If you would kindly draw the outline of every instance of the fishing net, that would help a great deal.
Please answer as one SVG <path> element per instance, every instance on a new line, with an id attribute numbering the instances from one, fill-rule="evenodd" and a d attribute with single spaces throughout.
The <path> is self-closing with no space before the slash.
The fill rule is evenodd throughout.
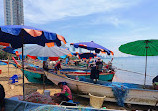
<path id="1" fill-rule="evenodd" d="M 117 101 L 117 104 L 122 107 L 124 107 L 124 102 L 126 98 L 127 94 L 129 90 L 128 91 L 128 87 L 122 85 L 116 84 L 111 84 L 108 86 L 112 87 L 112 90 L 115 97 Z"/>
<path id="2" fill-rule="evenodd" d="M 30 94 L 25 96 L 25 100 L 29 102 L 37 103 L 46 104 L 51 104 L 55 105 L 55 103 L 53 102 L 51 97 L 46 95 L 43 95 L 38 92 L 34 92 Z"/>

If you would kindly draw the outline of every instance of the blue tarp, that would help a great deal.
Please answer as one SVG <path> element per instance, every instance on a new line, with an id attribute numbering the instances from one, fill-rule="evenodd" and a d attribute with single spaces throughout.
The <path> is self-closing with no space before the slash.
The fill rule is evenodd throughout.
<path id="1" fill-rule="evenodd" d="M 7 63 L 0 61 L 0 65 L 7 65 Z"/>

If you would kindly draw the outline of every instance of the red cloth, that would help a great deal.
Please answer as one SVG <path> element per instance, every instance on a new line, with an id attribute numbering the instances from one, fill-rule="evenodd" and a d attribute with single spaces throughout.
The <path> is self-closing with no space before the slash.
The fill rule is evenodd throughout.
<path id="1" fill-rule="evenodd" d="M 30 58 L 35 60 L 37 57 L 35 56 L 26 55 L 29 57 L 30 57 Z"/>
<path id="2" fill-rule="evenodd" d="M 56 61 L 60 58 L 58 57 L 50 57 L 48 58 L 52 61 Z"/>

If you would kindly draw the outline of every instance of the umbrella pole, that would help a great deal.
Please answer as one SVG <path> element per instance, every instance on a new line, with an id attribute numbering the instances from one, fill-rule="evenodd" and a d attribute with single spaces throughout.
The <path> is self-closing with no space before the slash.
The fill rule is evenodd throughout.
<path id="1" fill-rule="evenodd" d="M 149 47 L 146 47 L 146 59 L 145 68 L 145 72 L 144 85 L 144 89 L 145 87 L 146 82 L 146 78 L 147 66 L 147 48 Z"/>
<path id="2" fill-rule="evenodd" d="M 45 85 L 45 72 L 44 70 L 43 79 L 43 93 L 44 95 Z M 41 74 L 41 76 L 42 76 L 42 75 Z"/>
<path id="3" fill-rule="evenodd" d="M 88 59 L 88 60 L 86 73 L 87 75 L 89 64 L 90 58 L 89 60 L 90 56 Z M 91 51 L 90 49 L 90 53 L 91 55 Z"/>
<path id="4" fill-rule="evenodd" d="M 8 78 L 9 76 L 9 53 L 8 55 Z"/>
<path id="5" fill-rule="evenodd" d="M 22 66 L 23 79 L 23 99 L 25 102 L 25 90 L 24 77 L 24 64 L 23 51 L 23 45 L 24 47 L 23 42 L 24 41 L 23 38 L 24 39 L 22 35 Z"/>

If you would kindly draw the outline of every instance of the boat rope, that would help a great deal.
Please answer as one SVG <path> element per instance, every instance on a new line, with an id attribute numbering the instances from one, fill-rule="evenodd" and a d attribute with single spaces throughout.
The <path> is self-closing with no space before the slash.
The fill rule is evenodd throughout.
<path id="1" fill-rule="evenodd" d="M 131 71 L 124 69 L 122 69 L 115 67 L 115 69 L 123 71 L 129 72 L 141 75 L 145 75 L 143 73 Z M 155 77 L 156 76 L 152 76 L 147 74 L 147 76 L 151 77 Z"/>

